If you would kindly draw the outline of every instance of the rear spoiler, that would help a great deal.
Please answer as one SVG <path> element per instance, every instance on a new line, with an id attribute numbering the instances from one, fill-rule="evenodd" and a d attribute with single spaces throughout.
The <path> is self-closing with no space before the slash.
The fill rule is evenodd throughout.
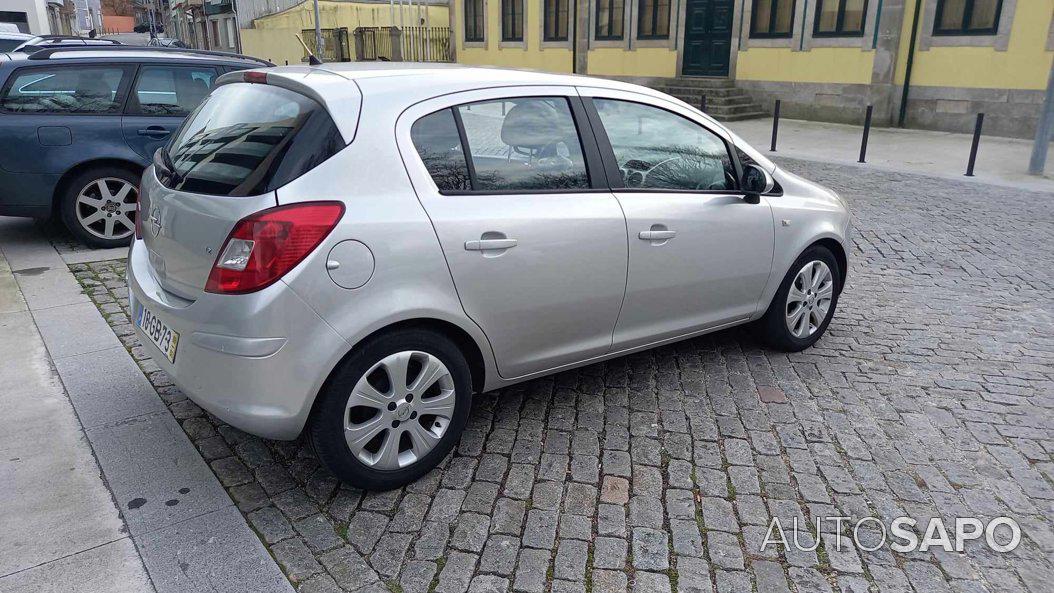
<path id="1" fill-rule="evenodd" d="M 350 144 L 355 138 L 362 102 L 362 93 L 355 81 L 323 67 L 297 66 L 285 66 L 276 68 L 245 70 L 227 73 L 217 78 L 216 86 L 239 83 L 264 84 L 283 88 L 311 98 L 322 105 L 329 113 L 346 144 Z"/>

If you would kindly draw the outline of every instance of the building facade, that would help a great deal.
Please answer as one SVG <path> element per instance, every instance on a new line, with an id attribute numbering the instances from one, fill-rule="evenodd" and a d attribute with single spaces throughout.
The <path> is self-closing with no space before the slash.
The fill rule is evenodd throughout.
<path id="1" fill-rule="evenodd" d="M 896 125 L 963 132 L 971 130 L 977 112 L 986 112 L 986 132 L 1002 136 L 1032 137 L 1054 58 L 1054 0 L 452 0 L 451 27 L 458 61 L 625 78 L 651 84 L 670 84 L 669 78 L 708 77 L 731 80 L 769 111 L 779 98 L 784 116 L 859 124 L 867 105 L 873 105 L 877 125 Z"/>

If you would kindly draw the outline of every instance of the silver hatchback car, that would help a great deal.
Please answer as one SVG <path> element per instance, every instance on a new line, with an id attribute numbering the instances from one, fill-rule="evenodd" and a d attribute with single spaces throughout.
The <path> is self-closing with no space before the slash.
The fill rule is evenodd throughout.
<path id="1" fill-rule="evenodd" d="M 268 438 L 292 439 L 306 431 L 320 457 L 342 481 L 371 490 L 398 487 L 428 472 L 451 451 L 468 419 L 472 394 L 751 321 L 774 348 L 800 351 L 819 339 L 831 320 L 845 279 L 849 213 L 836 193 L 780 169 L 713 119 L 682 102 L 647 88 L 603 79 L 494 69 L 400 64 L 329 64 L 237 72 L 220 77 L 217 87 L 155 158 L 143 175 L 136 238 L 130 249 L 128 275 L 133 315 L 141 339 L 154 345 L 157 362 L 194 402 L 237 428 Z"/>

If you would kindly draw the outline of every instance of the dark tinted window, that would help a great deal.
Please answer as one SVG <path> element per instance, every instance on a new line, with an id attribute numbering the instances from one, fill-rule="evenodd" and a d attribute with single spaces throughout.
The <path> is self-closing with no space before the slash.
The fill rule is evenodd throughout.
<path id="1" fill-rule="evenodd" d="M 0 105 L 4 110 L 28 113 L 116 113 L 120 108 L 118 93 L 125 69 L 118 67 L 81 66 L 76 68 L 35 68 L 19 70 L 14 73 L 4 90 Z"/>
<path id="2" fill-rule="evenodd" d="M 256 195 L 277 189 L 320 164 L 345 146 L 340 134 L 326 110 L 314 100 L 289 90 L 261 84 L 229 84 L 216 89 L 184 123 L 165 150 L 161 151 L 160 179 L 167 186 L 187 192 L 233 196 Z"/>
<path id="3" fill-rule="evenodd" d="M 721 138 L 695 122 L 660 108 L 631 102 L 596 98 L 594 102 L 611 144 L 626 187 L 689 190 L 730 190 L 735 188 L 736 175 L 727 146 Z"/>
<path id="4" fill-rule="evenodd" d="M 22 44 L 25 41 L 21 39 L 4 39 L 0 38 L 0 52 L 9 52 Z"/>
<path id="5" fill-rule="evenodd" d="M 416 121 L 411 128 L 412 140 L 423 162 L 440 190 L 471 190 L 469 174 L 456 124 L 451 109 L 445 109 Z"/>
<path id="6" fill-rule="evenodd" d="M 576 126 L 566 99 L 530 97 L 475 103 L 459 106 L 458 112 L 463 122 L 467 145 L 475 174 L 475 189 L 480 191 L 495 190 L 563 190 L 589 187 L 589 180 Z"/>
<path id="7" fill-rule="evenodd" d="M 214 68 L 161 66 L 142 66 L 140 70 L 128 106 L 128 111 L 135 114 L 169 116 L 184 116 L 194 109 L 208 95 L 217 73 Z"/>

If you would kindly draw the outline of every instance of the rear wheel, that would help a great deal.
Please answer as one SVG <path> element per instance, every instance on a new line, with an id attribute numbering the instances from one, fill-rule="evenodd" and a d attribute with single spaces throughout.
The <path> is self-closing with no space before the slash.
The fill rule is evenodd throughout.
<path id="1" fill-rule="evenodd" d="M 138 194 L 139 175 L 121 167 L 98 167 L 81 173 L 67 183 L 60 204 L 60 215 L 65 225 L 78 240 L 93 247 L 108 248 L 125 246 L 129 243 L 135 228 L 135 210 Z"/>
<path id="2" fill-rule="evenodd" d="M 425 330 L 401 330 L 372 339 L 342 363 L 321 394 L 307 430 L 319 457 L 343 482 L 368 490 L 386 490 L 402 486 L 418 478 L 437 466 L 452 449 L 465 426 L 471 405 L 472 385 L 469 367 L 458 347 L 443 335 Z"/>
<path id="3" fill-rule="evenodd" d="M 790 268 L 775 295 L 766 314 L 758 323 L 761 336 L 772 347 L 787 351 L 800 351 L 814 344 L 825 333 L 836 308 L 841 284 L 841 272 L 834 256 L 826 247 L 815 245 L 803 252 Z"/>

